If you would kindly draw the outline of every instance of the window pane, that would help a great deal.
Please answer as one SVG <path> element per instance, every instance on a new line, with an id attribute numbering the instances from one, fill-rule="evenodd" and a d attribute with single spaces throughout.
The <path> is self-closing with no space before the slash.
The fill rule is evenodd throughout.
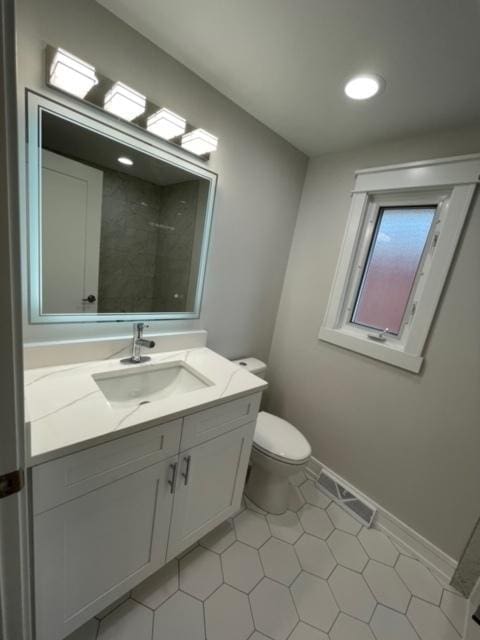
<path id="1" fill-rule="evenodd" d="M 378 218 L 351 321 L 355 323 L 381 330 L 388 328 L 389 333 L 398 334 L 400 330 L 411 292 L 436 210 L 434 206 L 423 207 L 382 208 Z"/>

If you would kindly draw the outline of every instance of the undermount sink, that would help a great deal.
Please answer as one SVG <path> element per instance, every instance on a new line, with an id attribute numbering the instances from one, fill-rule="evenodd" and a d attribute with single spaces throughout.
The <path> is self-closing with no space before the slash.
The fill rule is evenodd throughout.
<path id="1" fill-rule="evenodd" d="M 212 386 L 213 383 L 196 371 L 189 365 L 183 362 L 170 362 L 165 364 L 141 366 L 136 370 L 133 365 L 124 371 L 119 371 L 94 374 L 93 379 L 112 407 L 121 407 L 136 406 L 153 402 Z"/>

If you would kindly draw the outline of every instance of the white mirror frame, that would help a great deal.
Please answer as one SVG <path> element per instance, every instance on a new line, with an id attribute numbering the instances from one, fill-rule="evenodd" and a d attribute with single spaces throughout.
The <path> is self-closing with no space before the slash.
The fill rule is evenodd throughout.
<path id="1" fill-rule="evenodd" d="M 98 110 L 93 109 L 88 113 L 69 107 L 31 91 L 27 91 L 27 171 L 28 205 L 29 320 L 32 324 L 153 321 L 164 320 L 187 320 L 199 318 L 203 293 L 207 259 L 210 240 L 217 178 L 217 174 L 188 159 L 173 153 L 156 137 L 133 128 L 129 131 L 128 126 L 111 119 Z M 42 193 L 41 166 L 41 122 L 42 112 L 48 112 L 135 149 L 146 154 L 189 172 L 209 182 L 209 186 L 195 297 L 193 311 L 173 312 L 81 314 L 52 314 L 42 313 L 41 212 Z"/>

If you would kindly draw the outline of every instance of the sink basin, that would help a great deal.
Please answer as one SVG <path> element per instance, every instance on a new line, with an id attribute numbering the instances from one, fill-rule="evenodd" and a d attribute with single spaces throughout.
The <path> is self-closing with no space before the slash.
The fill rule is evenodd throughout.
<path id="1" fill-rule="evenodd" d="M 212 382 L 207 379 L 184 362 L 169 362 L 165 364 L 142 366 L 136 369 L 134 365 L 125 370 L 95 374 L 92 377 L 112 407 L 121 407 L 136 406 L 153 402 L 212 386 Z"/>

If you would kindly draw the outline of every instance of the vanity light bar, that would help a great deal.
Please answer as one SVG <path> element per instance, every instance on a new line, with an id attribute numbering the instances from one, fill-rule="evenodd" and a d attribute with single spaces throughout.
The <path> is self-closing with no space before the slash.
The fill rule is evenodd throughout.
<path id="1" fill-rule="evenodd" d="M 164 139 L 169 140 L 184 134 L 186 127 L 186 120 L 180 116 L 166 108 L 163 108 L 147 118 L 147 130 L 152 133 Z"/>
<path id="2" fill-rule="evenodd" d="M 68 52 L 63 49 L 47 46 L 48 58 L 51 62 L 48 72 L 48 84 L 109 112 L 129 122 L 144 114 L 147 109 L 147 98 L 121 81 L 113 82 L 100 74 L 98 79 L 95 67 Z M 202 128 L 195 129 L 186 133 L 187 125 L 186 119 L 166 108 L 160 108 L 148 101 L 148 112 L 153 108 L 157 110 L 147 118 L 133 124 L 145 129 L 150 133 L 168 141 L 172 144 L 198 156 L 206 156 L 217 149 L 219 139 Z M 99 89 L 87 97 L 91 89 L 100 83 Z M 105 94 L 102 101 L 103 87 L 112 86 Z M 181 141 L 175 140 L 181 136 Z"/>
<path id="3" fill-rule="evenodd" d="M 94 67 L 79 58 L 60 48 L 56 50 L 49 71 L 49 82 L 54 86 L 68 93 L 80 98 L 84 98 L 87 94 L 98 82 Z"/>
<path id="4" fill-rule="evenodd" d="M 216 150 L 218 145 L 218 138 L 203 129 L 196 129 L 182 136 L 181 147 L 199 156 L 207 154 Z"/>
<path id="5" fill-rule="evenodd" d="M 116 82 L 110 90 L 106 94 L 104 100 L 104 109 L 128 121 L 132 121 L 145 112 L 146 104 L 146 100 L 145 96 L 121 82 Z"/>

